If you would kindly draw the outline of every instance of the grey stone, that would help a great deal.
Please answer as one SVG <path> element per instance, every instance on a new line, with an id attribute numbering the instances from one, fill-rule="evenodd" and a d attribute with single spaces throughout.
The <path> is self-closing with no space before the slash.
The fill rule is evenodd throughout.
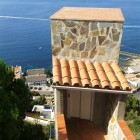
<path id="1" fill-rule="evenodd" d="M 96 50 L 98 49 L 93 49 L 90 53 L 90 57 L 89 55 L 90 58 L 94 58 L 98 51 Z"/>
<path id="2" fill-rule="evenodd" d="M 77 24 L 75 22 L 71 21 L 63 21 L 63 23 L 64 23 L 66 27 L 73 27 Z"/>
<path id="3" fill-rule="evenodd" d="M 53 47 L 52 54 L 55 56 L 59 54 L 61 50 L 61 48 L 59 47 Z"/>
<path id="4" fill-rule="evenodd" d="M 72 33 L 78 35 L 77 29 L 75 27 L 71 29 L 70 29 Z"/>
<path id="5" fill-rule="evenodd" d="M 98 39 L 96 37 L 92 37 L 90 45 L 91 49 L 92 48 L 97 45 L 96 40 Z"/>
<path id="6" fill-rule="evenodd" d="M 118 32 L 118 30 L 113 28 L 112 31 L 113 34 Z"/>
<path id="7" fill-rule="evenodd" d="M 76 37 L 73 35 L 71 34 L 73 33 L 67 32 L 68 39 L 69 38 L 72 40 L 76 40 Z"/>
<path id="8" fill-rule="evenodd" d="M 113 41 L 119 41 L 120 33 L 120 32 L 113 34 Z"/>
<path id="9" fill-rule="evenodd" d="M 108 46 L 110 44 L 111 40 L 107 38 L 106 39 L 102 45 L 104 46 Z"/>
<path id="10" fill-rule="evenodd" d="M 60 26 L 57 27 L 57 32 L 64 33 L 66 32 L 66 27 Z"/>
<path id="11" fill-rule="evenodd" d="M 64 43 L 61 39 L 61 47 L 63 48 L 64 47 Z"/>
<path id="12" fill-rule="evenodd" d="M 86 41 L 85 50 L 88 51 L 89 51 L 91 42 L 90 39 L 92 37 L 88 37 Z"/>
<path id="13" fill-rule="evenodd" d="M 121 23 L 117 23 L 117 28 L 118 30 L 122 30 L 123 24 Z"/>
<path id="14" fill-rule="evenodd" d="M 90 31 L 93 31 L 98 29 L 98 23 L 96 22 L 91 22 L 90 25 Z"/>
<path id="15" fill-rule="evenodd" d="M 86 34 L 88 35 L 88 27 L 89 23 L 87 22 L 85 22 L 81 25 L 80 32 L 81 35 Z"/>
<path id="16" fill-rule="evenodd" d="M 70 46 L 70 49 L 75 50 L 77 50 L 77 43 L 75 42 L 71 44 L 73 45 Z"/>
<path id="17" fill-rule="evenodd" d="M 107 27 L 106 31 L 106 35 L 110 34 L 109 33 L 110 27 Z"/>
<path id="18" fill-rule="evenodd" d="M 59 35 L 54 35 L 53 38 L 53 44 L 56 48 L 56 46 L 60 46 L 60 44 L 61 40 Z"/>
<path id="19" fill-rule="evenodd" d="M 100 28 L 109 27 L 113 26 L 112 25 L 112 23 L 106 22 L 100 22 L 99 25 Z"/>
<path id="20" fill-rule="evenodd" d="M 80 44 L 79 47 L 79 51 L 83 51 L 85 47 L 85 42 L 84 42 Z"/>
<path id="21" fill-rule="evenodd" d="M 104 42 L 106 38 L 106 36 L 100 36 L 98 37 L 99 43 L 99 45 L 102 45 L 103 41 Z"/>
<path id="22" fill-rule="evenodd" d="M 65 34 L 61 33 L 60 32 L 61 40 L 65 40 Z"/>

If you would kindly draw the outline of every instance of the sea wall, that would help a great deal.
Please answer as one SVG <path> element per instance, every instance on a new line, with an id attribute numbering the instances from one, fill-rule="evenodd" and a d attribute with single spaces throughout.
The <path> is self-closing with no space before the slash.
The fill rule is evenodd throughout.
<path id="1" fill-rule="evenodd" d="M 107 22 L 99 21 L 101 22 L 93 21 L 84 21 L 64 20 L 58 20 L 55 19 L 51 20 L 51 28 L 52 52 L 53 56 L 56 56 L 60 59 L 64 57 L 68 59 L 74 58 L 75 60 L 81 59 L 84 61 L 87 59 L 92 61 L 96 60 L 100 62 L 105 61 L 110 62 L 115 61 L 117 62 L 118 60 L 120 47 L 122 35 L 122 31 L 123 23 L 119 22 Z"/>

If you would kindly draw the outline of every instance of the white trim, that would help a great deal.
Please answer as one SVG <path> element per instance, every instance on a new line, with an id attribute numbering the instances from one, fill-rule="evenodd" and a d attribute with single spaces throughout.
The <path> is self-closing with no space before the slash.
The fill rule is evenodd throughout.
<path id="1" fill-rule="evenodd" d="M 89 91 L 99 92 L 106 93 L 111 93 L 116 94 L 114 93 L 123 94 L 130 94 L 134 92 L 130 91 L 124 91 L 116 90 L 102 89 L 88 88 L 75 87 L 65 86 L 54 86 L 53 84 L 52 88 L 62 89 L 73 90 L 79 90 L 84 91 L 82 90 Z"/>

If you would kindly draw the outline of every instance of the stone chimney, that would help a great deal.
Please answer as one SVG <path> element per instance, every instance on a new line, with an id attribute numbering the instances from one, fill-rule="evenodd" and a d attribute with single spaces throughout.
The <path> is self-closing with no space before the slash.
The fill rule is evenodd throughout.
<path id="1" fill-rule="evenodd" d="M 51 25 L 52 51 L 52 55 L 55 56 L 60 59 L 64 57 L 68 59 L 72 58 L 76 60 L 80 59 L 84 61 L 87 59 L 92 61 L 92 62 L 96 60 L 100 62 L 105 61 L 110 62 L 114 61 L 118 62 L 120 46 L 121 45 L 122 31 L 123 24 L 124 20 L 124 18 L 120 9 L 118 8 L 84 8 L 68 7 L 64 7 L 50 17 L 51 21 Z"/>

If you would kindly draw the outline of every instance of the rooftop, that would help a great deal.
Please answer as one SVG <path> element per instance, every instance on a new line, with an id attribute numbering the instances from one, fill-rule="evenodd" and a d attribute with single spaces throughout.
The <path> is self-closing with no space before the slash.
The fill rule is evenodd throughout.
<path id="1" fill-rule="evenodd" d="M 32 75 L 41 74 L 45 74 L 45 69 L 43 68 L 39 68 L 37 69 L 28 69 L 27 72 L 28 75 Z"/>
<path id="2" fill-rule="evenodd" d="M 55 57 L 53 57 L 53 84 L 55 85 L 70 86 L 75 87 L 75 86 L 79 87 L 83 87 L 83 88 L 87 87 L 94 88 L 105 89 L 122 90 L 127 91 L 131 90 L 131 89 L 126 79 L 117 63 L 112 63 L 112 65 L 109 64 L 105 62 L 101 63 L 100 63 L 96 61 L 93 63 L 89 61 L 84 62 L 80 60 L 76 61 L 74 59 L 68 60 L 64 58 L 60 60 Z"/>
<path id="3" fill-rule="evenodd" d="M 124 22 L 124 18 L 120 8 L 87 8 L 71 7 L 64 7 L 50 17 L 50 19 L 55 19 L 68 20 L 66 19 L 71 20 L 84 20 L 101 21 L 111 21 Z"/>

